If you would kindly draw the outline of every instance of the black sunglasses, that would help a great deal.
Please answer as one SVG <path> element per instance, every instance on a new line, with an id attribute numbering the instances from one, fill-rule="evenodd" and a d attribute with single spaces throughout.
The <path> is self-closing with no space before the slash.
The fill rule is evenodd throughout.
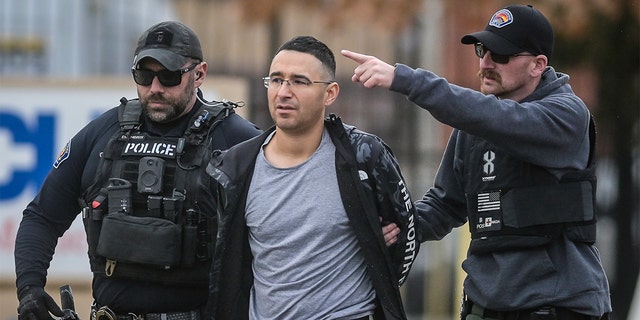
<path id="1" fill-rule="evenodd" d="M 166 69 L 158 71 L 157 72 L 145 69 L 140 69 L 132 68 L 132 72 L 134 80 L 138 85 L 147 86 L 152 84 L 153 80 L 156 76 L 161 84 L 166 87 L 176 86 L 180 84 L 182 79 L 182 75 L 194 69 L 199 63 L 192 63 L 189 67 L 173 71 L 166 70 Z"/>
<path id="2" fill-rule="evenodd" d="M 532 54 L 519 54 L 505 55 L 501 55 L 491 52 L 490 55 L 492 60 L 496 63 L 501 64 L 508 64 L 511 57 L 524 56 L 535 56 Z M 489 51 L 486 46 L 485 46 L 481 43 L 476 43 L 474 46 L 475 49 L 475 53 L 479 58 L 483 58 L 488 51 Z"/>

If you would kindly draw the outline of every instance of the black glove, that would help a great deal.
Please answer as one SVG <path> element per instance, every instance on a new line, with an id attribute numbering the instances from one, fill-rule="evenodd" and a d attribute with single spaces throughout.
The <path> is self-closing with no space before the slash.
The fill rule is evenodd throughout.
<path id="1" fill-rule="evenodd" d="M 53 320 L 52 314 L 58 317 L 62 317 L 65 315 L 61 309 L 50 295 L 45 292 L 43 288 L 28 286 L 20 290 L 18 297 L 20 301 L 17 311 L 18 311 L 18 320 Z"/>

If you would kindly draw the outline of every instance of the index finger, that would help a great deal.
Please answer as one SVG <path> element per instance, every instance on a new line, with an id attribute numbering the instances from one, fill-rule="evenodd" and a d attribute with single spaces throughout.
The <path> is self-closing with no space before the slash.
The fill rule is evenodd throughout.
<path id="1" fill-rule="evenodd" d="M 344 49 L 340 51 L 342 55 L 354 61 L 359 64 L 362 64 L 367 61 L 373 58 L 372 56 L 366 55 L 360 53 L 354 52 Z"/>

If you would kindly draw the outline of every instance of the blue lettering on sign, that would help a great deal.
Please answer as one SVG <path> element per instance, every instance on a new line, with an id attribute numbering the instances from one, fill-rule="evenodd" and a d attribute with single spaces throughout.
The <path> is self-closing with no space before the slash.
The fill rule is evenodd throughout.
<path id="1" fill-rule="evenodd" d="M 7 181 L 0 183 L 0 200 L 6 200 L 16 197 L 22 193 L 29 184 L 33 184 L 37 190 L 39 189 L 52 166 L 52 160 L 55 155 L 54 149 L 55 127 L 55 116 L 51 114 L 41 114 L 37 115 L 35 123 L 30 126 L 20 116 L 5 110 L 0 110 L 0 130 L 8 130 L 10 139 L 14 139 L 10 142 L 9 150 L 11 150 L 11 142 L 16 146 L 23 144 L 28 144 L 32 146 L 36 153 L 35 166 L 29 169 L 20 169 L 11 170 L 11 175 Z"/>

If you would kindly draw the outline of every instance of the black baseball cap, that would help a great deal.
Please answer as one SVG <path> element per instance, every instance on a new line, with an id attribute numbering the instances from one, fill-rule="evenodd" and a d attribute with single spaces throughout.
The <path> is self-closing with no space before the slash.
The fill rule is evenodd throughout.
<path id="1" fill-rule="evenodd" d="M 144 32 L 139 39 L 134 54 L 133 66 L 136 67 L 141 60 L 148 57 L 156 60 L 165 67 L 168 71 L 175 71 L 181 68 L 192 59 L 203 61 L 202 51 L 199 39 L 191 29 L 182 23 L 174 21 L 166 21 L 154 25 Z"/>
<path id="2" fill-rule="evenodd" d="M 526 51 L 536 55 L 542 54 L 550 59 L 553 50 L 554 36 L 553 30 L 551 25 L 547 19 L 541 12 L 530 5 L 510 5 L 494 13 L 483 31 L 472 33 L 464 36 L 460 41 L 464 44 L 474 44 L 479 42 L 483 44 L 493 53 L 501 55 L 510 55 Z"/>

